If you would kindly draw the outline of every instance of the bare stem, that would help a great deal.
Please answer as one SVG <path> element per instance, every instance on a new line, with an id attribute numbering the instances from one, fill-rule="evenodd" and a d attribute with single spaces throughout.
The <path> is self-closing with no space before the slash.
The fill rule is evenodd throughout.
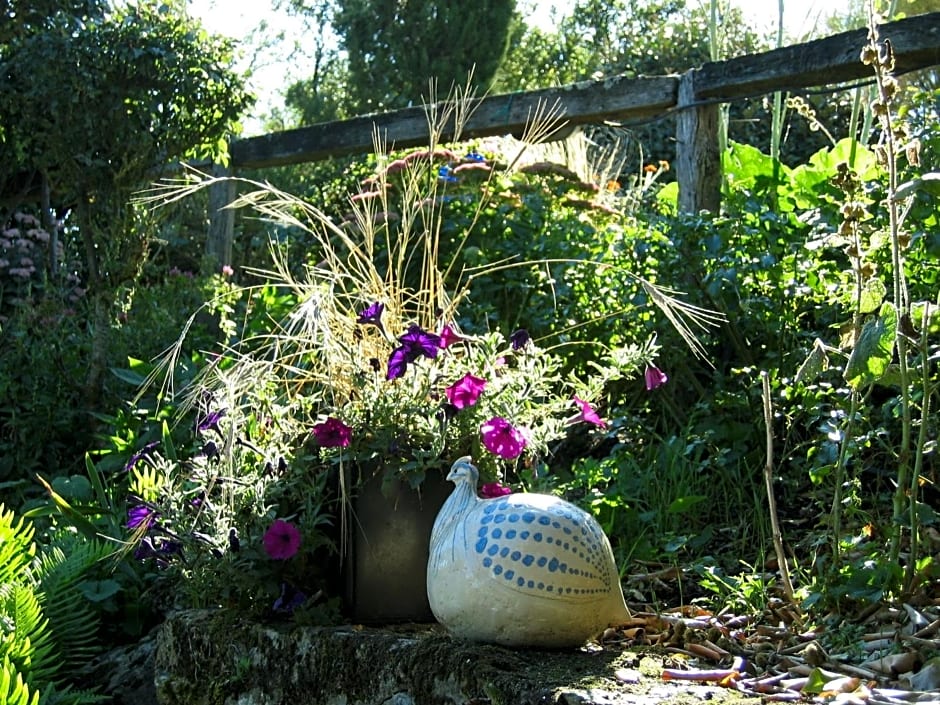
<path id="1" fill-rule="evenodd" d="M 766 431 L 766 450 L 765 479 L 773 541 L 784 590 L 786 596 L 789 601 L 794 602 L 794 593 L 783 543 L 773 489 L 773 416 L 769 377 L 766 371 L 761 371 L 763 405 Z"/>

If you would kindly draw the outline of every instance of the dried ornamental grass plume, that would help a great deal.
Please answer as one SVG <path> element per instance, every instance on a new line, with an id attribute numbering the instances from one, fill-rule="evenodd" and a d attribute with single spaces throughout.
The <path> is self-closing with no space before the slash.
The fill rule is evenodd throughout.
<path id="1" fill-rule="evenodd" d="M 301 543 L 301 536 L 299 530 L 287 521 L 276 519 L 263 535 L 263 543 L 265 551 L 270 558 L 277 560 L 287 560 L 294 556 L 299 550 Z"/>

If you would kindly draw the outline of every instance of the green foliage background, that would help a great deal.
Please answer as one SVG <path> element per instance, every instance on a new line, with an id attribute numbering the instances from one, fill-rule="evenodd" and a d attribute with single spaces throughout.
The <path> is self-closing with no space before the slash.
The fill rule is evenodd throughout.
<path id="1" fill-rule="evenodd" d="M 894 531 L 938 523 L 931 482 L 911 493 L 911 513 L 901 516 L 891 504 L 905 425 L 900 376 L 883 340 L 907 323 L 884 314 L 891 269 L 888 165 L 849 118 L 854 93 L 803 94 L 816 116 L 787 111 L 780 165 L 768 156 L 771 103 L 759 98 L 731 106 L 722 213 L 677 214 L 669 170 L 647 181 L 643 165 L 671 159 L 673 127 L 666 122 L 597 128 L 588 137 L 617 147 L 624 159 L 616 184 L 585 183 L 601 170 L 577 175 L 499 170 L 489 183 L 468 177 L 448 186 L 441 210 L 444 254 L 459 261 L 451 275 L 511 261 L 499 277 L 474 279 L 461 322 L 470 333 L 525 327 L 542 343 L 562 351 L 568 371 L 589 371 L 593 349 L 655 338 L 668 384 L 651 392 L 639 380 L 610 384 L 600 410 L 611 424 L 604 432 L 572 433 L 555 446 L 551 475 L 522 477 L 530 488 L 561 492 L 591 510 L 607 529 L 624 571 L 636 560 L 694 566 L 708 592 L 727 590 L 718 573 L 764 563 L 770 530 L 761 477 L 766 452 L 759 378 L 767 370 L 775 409 L 776 488 L 806 605 L 838 609 L 922 590 L 939 576 L 932 557 L 923 553 L 906 559 L 917 580 L 902 581 L 900 564 L 882 560 Z M 57 586 L 68 596 L 80 591 L 91 616 L 111 620 L 113 641 L 137 635 L 169 608 L 253 595 L 263 611 L 281 587 L 285 572 L 253 573 L 245 567 L 261 557 L 259 530 L 244 536 L 241 556 L 214 537 L 225 571 L 210 563 L 168 581 L 155 564 L 127 559 L 111 579 L 102 575 L 95 534 L 127 539 L 126 508 L 154 491 L 157 471 L 173 474 L 175 463 L 132 473 L 127 462 L 155 441 L 197 455 L 204 447 L 191 419 L 172 425 L 173 390 L 139 396 L 135 391 L 198 307 L 176 381 L 181 385 L 241 338 L 262 331 L 294 302 L 292 291 L 259 285 L 249 267 L 270 265 L 270 242 L 297 270 L 316 265 L 322 253 L 299 230 L 240 218 L 234 272 L 203 261 L 204 203 L 196 199 L 157 218 L 128 202 L 160 165 L 185 157 L 219 156 L 249 100 L 230 66 L 232 47 L 182 15 L 179 4 L 134 3 L 107 15 L 101 2 L 10 3 L 0 29 L 0 219 L 9 230 L 19 209 L 42 215 L 22 196 L 37 174 L 51 183 L 56 205 L 72 211 L 58 231 L 63 251 L 56 267 L 41 265 L 25 280 L 0 267 L 0 497 L 36 521 L 53 557 L 64 549 L 88 559 Z M 445 80 L 462 83 L 473 51 L 491 59 L 474 74 L 481 88 L 509 92 L 615 73 L 644 75 L 683 71 L 709 59 L 707 17 L 685 2 L 584 1 L 552 31 L 527 29 L 509 3 L 495 3 L 496 29 L 479 32 L 480 19 L 449 35 L 432 22 L 420 23 L 455 51 Z M 919 417 L 919 476 L 936 481 L 937 395 L 937 159 L 939 138 L 935 73 L 926 72 L 903 80 L 905 135 L 921 154 L 897 165 L 908 196 L 903 266 L 919 318 L 909 322 L 923 347 L 910 352 L 919 387 L 909 389 Z M 368 36 L 370 2 L 345 3 L 338 22 L 355 57 L 346 58 L 322 44 L 317 74 L 288 88 L 286 127 L 419 99 L 438 50 L 430 39 L 406 33 L 413 55 L 394 56 L 404 21 L 389 6 L 382 36 Z M 366 156 L 267 171 L 256 175 L 314 203 L 337 221 L 348 215 L 348 199 L 380 165 Z M 728 323 L 700 331 L 707 359 L 696 358 L 653 306 L 636 276 L 679 289 L 687 303 L 725 313 Z M 759 51 L 767 46 L 731 12 L 721 20 L 722 56 Z M 304 527 L 328 554 L 331 509 L 313 484 Z M 245 473 L 276 485 L 262 454 L 240 445 Z M 841 238 L 848 212 L 860 211 L 864 258 Z M 282 482 L 303 484 L 310 450 L 301 443 Z M 868 358 L 847 332 L 854 327 L 881 335 Z M 852 163 L 862 187 L 849 203 L 841 164 Z M 329 3 L 298 7 L 313 19 L 334 20 Z M 336 602 L 326 602 L 302 619 L 334 619 Z M 87 286 L 87 297 L 74 300 L 70 274 Z M 38 587 L 7 576 L 21 598 Z M 4 673 L 24 670 L 12 655 L 2 654 Z M 464 4 L 461 12 L 487 12 L 491 6 Z"/>

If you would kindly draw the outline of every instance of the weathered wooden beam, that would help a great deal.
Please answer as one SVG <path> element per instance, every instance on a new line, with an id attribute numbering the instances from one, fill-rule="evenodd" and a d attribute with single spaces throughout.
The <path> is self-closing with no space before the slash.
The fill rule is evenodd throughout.
<path id="1" fill-rule="evenodd" d="M 860 29 L 817 40 L 719 62 L 707 63 L 701 67 L 695 80 L 695 100 L 717 99 L 725 101 L 783 90 L 813 87 L 873 77 L 873 69 L 861 63 L 860 52 L 867 42 L 868 29 Z M 896 73 L 903 73 L 940 64 L 940 13 L 928 13 L 879 26 L 880 39 L 890 39 L 896 57 Z"/>
<path id="2" fill-rule="evenodd" d="M 486 97 L 478 100 L 460 135 L 464 139 L 510 134 L 520 135 L 540 110 L 544 112 L 556 104 L 567 125 L 598 123 L 606 120 L 625 121 L 647 118 L 661 113 L 676 105 L 678 82 L 677 76 L 628 79 L 622 75 L 595 81 L 585 81 L 555 88 Z M 426 146 L 429 138 L 427 113 L 424 106 L 320 124 L 236 141 L 230 145 L 231 163 L 235 169 L 272 167 L 307 162 L 329 157 L 374 151 L 373 136 L 376 132 L 388 149 Z M 453 138 L 454 124 L 451 118 L 441 137 L 445 141 Z"/>
<path id="3" fill-rule="evenodd" d="M 694 105 L 695 88 L 698 76 L 695 70 L 684 73 L 679 82 L 676 134 L 677 138 L 675 168 L 679 188 L 678 209 L 684 213 L 695 213 L 706 210 L 716 213 L 720 210 L 721 190 L 721 157 L 719 153 L 719 105 L 715 103 L 706 103 L 702 105 Z"/>
<path id="4" fill-rule="evenodd" d="M 236 199 L 236 185 L 234 180 L 225 178 L 209 186 L 208 199 L 209 223 L 207 237 L 206 254 L 215 261 L 217 273 L 225 265 L 231 265 L 233 257 L 234 219 L 234 210 L 226 207 Z M 212 175 L 216 177 L 228 177 L 232 175 L 231 169 L 217 165 L 212 169 Z"/>

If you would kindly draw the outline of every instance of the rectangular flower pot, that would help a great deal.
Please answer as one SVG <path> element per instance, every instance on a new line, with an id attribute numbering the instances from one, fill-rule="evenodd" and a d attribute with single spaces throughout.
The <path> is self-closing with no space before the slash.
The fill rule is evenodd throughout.
<path id="1" fill-rule="evenodd" d="M 383 495 L 381 473 L 363 480 L 351 501 L 347 554 L 344 560 L 345 588 L 345 612 L 355 623 L 378 624 L 435 621 L 427 599 L 426 576 L 431 531 L 438 512 L 453 488 L 439 471 L 429 471 L 419 490 L 414 490 L 405 482 L 394 480 Z"/>

